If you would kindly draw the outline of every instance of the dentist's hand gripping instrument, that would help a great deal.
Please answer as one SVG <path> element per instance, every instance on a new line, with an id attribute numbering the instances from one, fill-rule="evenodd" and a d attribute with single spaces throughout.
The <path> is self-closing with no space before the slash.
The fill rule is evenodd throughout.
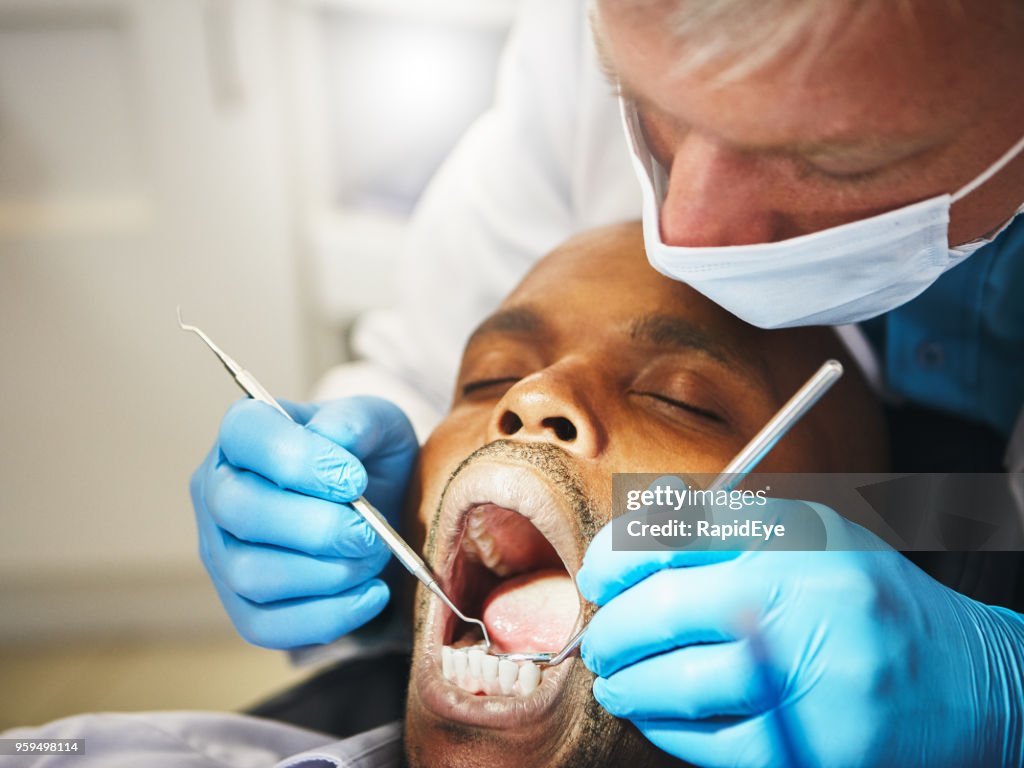
<path id="1" fill-rule="evenodd" d="M 485 646 L 489 651 L 491 643 L 487 629 L 481 620 L 468 617 L 459 610 L 441 588 L 427 565 L 415 551 L 394 529 L 380 512 L 362 496 L 349 503 L 377 534 L 402 565 L 456 615 L 465 622 L 477 625 L 482 630 Z M 290 420 L 294 421 L 286 411 L 256 379 L 216 345 L 200 328 L 183 323 L 179 306 L 176 311 L 180 329 L 195 333 L 214 353 L 229 372 L 241 389 L 254 399 L 268 404 Z"/>

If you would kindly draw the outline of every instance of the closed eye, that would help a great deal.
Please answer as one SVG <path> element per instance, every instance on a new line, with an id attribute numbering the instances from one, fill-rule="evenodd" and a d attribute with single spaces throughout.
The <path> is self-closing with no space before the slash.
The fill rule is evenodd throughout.
<path id="1" fill-rule="evenodd" d="M 728 425 L 727 420 L 717 413 L 695 406 L 691 404 L 668 397 L 659 393 L 646 391 L 631 391 L 631 394 L 646 396 L 667 404 L 684 411 L 723 425 Z"/>
<path id="2" fill-rule="evenodd" d="M 469 382 L 463 385 L 461 392 L 463 397 L 493 387 L 497 387 L 503 385 L 507 386 L 516 383 L 520 379 L 517 377 L 502 377 L 500 378 L 486 379 Z"/>
<path id="3" fill-rule="evenodd" d="M 805 160 L 800 172 L 804 175 L 811 175 L 831 182 L 846 183 L 853 183 L 870 181 L 889 166 L 884 166 L 862 170 L 851 171 L 831 170 Z"/>

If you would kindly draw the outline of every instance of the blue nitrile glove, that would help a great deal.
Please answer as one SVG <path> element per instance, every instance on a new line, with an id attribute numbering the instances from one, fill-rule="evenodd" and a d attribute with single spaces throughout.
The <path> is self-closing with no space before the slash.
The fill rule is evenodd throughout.
<path id="1" fill-rule="evenodd" d="M 267 404 L 247 399 L 233 404 L 222 421 L 218 441 L 192 477 L 190 489 L 197 520 L 201 558 L 236 629 L 249 642 L 269 648 L 285 649 L 330 642 L 368 622 L 382 610 L 390 597 L 387 585 L 377 577 L 390 557 L 386 546 L 353 509 L 345 504 L 363 494 L 395 525 L 418 445 L 412 426 L 397 406 L 375 397 L 352 397 L 320 404 L 283 404 L 298 424 L 291 422 Z"/>
<path id="2" fill-rule="evenodd" d="M 775 706 L 798 728 L 797 751 L 804 766 L 1024 766 L 1024 617 L 1009 610 L 986 606 L 941 585 L 866 530 L 847 521 L 825 506 L 770 499 L 763 515 L 782 521 L 813 508 L 822 519 L 831 551 L 669 552 L 613 551 L 610 525 L 592 541 L 577 579 L 583 597 L 602 606 L 585 633 L 581 651 L 584 662 L 598 677 L 593 686 L 595 698 L 613 715 L 631 720 L 651 742 L 670 754 L 700 766 L 763 766 L 788 764 L 777 738 Z M 767 690 L 754 668 L 749 639 L 740 624 L 753 625 L 775 668 L 774 684 Z"/>

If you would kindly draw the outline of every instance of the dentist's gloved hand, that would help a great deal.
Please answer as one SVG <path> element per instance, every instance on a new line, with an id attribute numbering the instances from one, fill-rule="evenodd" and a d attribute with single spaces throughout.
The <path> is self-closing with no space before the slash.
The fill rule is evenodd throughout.
<path id="1" fill-rule="evenodd" d="M 320 404 L 283 404 L 297 423 L 289 421 L 268 405 L 248 399 L 233 404 L 222 421 L 218 441 L 192 477 L 190 489 L 198 527 L 201 558 L 236 629 L 247 641 L 264 647 L 282 649 L 330 642 L 368 622 L 382 610 L 390 597 L 387 585 L 377 577 L 390 557 L 390 551 L 348 503 L 363 494 L 396 526 L 403 494 L 419 446 L 412 427 L 398 406 L 373 397 L 352 397 Z"/>
<path id="2" fill-rule="evenodd" d="M 822 521 L 831 551 L 669 552 L 612 552 L 610 525 L 592 541 L 577 579 L 583 597 L 602 606 L 592 621 L 581 645 L 582 660 L 598 677 L 593 688 L 596 699 L 613 715 L 633 721 L 648 739 L 670 754 L 700 766 L 779 766 L 787 764 L 773 729 L 772 708 L 780 706 L 799 728 L 797 744 L 805 766 L 1024 766 L 1024 616 L 981 604 L 941 585 L 866 530 L 847 521 L 825 506 L 771 499 L 763 514 L 780 522 L 815 511 Z M 740 623 L 752 621 L 775 666 L 774 681 L 768 689 L 754 671 L 750 642 Z"/>

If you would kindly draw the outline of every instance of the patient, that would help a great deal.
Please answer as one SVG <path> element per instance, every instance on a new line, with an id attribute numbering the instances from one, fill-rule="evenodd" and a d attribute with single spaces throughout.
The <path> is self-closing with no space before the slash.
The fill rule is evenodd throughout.
<path id="1" fill-rule="evenodd" d="M 744 324 L 692 290 L 647 268 L 639 226 L 625 225 L 578 236 L 541 261 L 491 318 L 478 327 L 466 346 L 452 409 L 422 449 L 417 497 L 409 500 L 428 530 L 425 554 L 454 602 L 469 615 L 482 615 L 499 650 L 559 649 L 574 630 L 580 603 L 569 576 L 578 570 L 588 542 L 609 519 L 613 471 L 718 473 L 827 357 L 845 358 L 832 330 L 761 331 Z M 405 722 L 406 750 L 410 766 L 638 766 L 675 764 L 624 723 L 609 716 L 590 695 L 592 676 L 577 658 L 542 672 L 532 665 L 494 664 L 479 653 L 449 650 L 475 644 L 478 636 L 421 588 L 416 608 L 415 643 Z M 764 471 L 855 472 L 885 470 L 884 430 L 880 414 L 860 378 L 848 375 L 763 461 Z"/>
<path id="2" fill-rule="evenodd" d="M 558 649 L 591 607 L 581 606 L 569 576 L 577 571 L 588 542 L 609 518 L 613 471 L 717 473 L 827 357 L 847 358 L 830 329 L 763 331 L 745 325 L 693 291 L 652 271 L 646 264 L 639 225 L 624 225 L 580 235 L 540 262 L 491 318 L 482 324 L 467 343 L 452 410 L 424 446 L 409 497 L 409 525 L 425 542 L 425 554 L 447 591 L 464 611 L 484 618 L 499 649 Z M 590 695 L 592 676 L 576 657 L 547 671 L 466 651 L 479 637 L 421 588 L 415 606 L 414 647 L 404 729 L 404 753 L 409 766 L 655 766 L 679 764 L 644 740 L 632 726 L 609 716 Z M 163 765 L 257 765 L 320 768 L 331 765 L 398 766 L 402 761 L 399 727 L 385 727 L 339 743 L 324 735 L 258 719 L 208 713 L 77 717 L 18 735 L 90 739 L 86 753 L 69 759 L 70 766 L 105 765 L 116 752 L 144 766 L 158 752 Z M 761 464 L 764 471 L 863 472 L 886 469 L 882 414 L 850 364 L 848 374 Z"/>

